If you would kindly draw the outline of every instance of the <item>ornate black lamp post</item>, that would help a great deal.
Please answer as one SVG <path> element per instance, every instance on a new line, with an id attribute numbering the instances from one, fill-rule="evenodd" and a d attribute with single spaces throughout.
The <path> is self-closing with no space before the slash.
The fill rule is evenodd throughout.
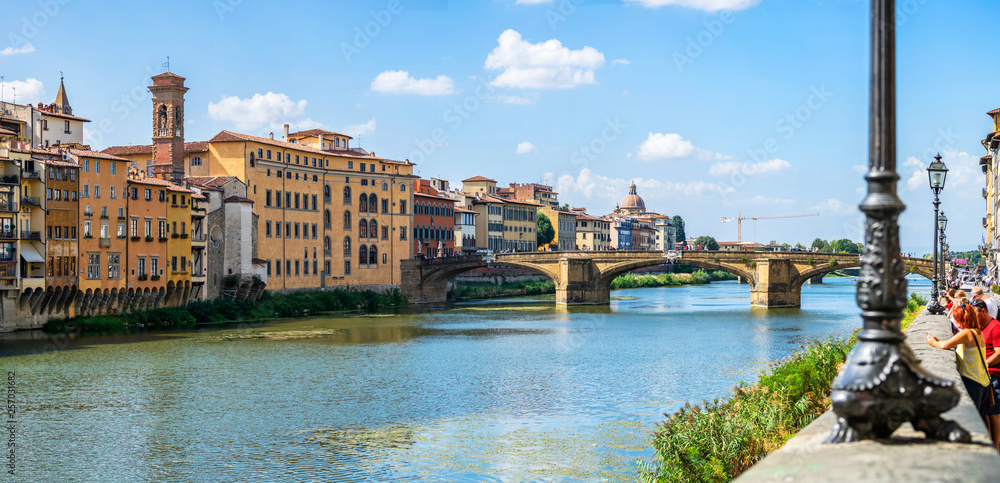
<path id="1" fill-rule="evenodd" d="M 971 441 L 969 433 L 955 422 L 943 419 L 940 415 L 958 403 L 960 394 L 953 382 L 938 378 L 922 368 L 901 333 L 900 322 L 907 299 L 906 266 L 900 253 L 898 218 L 905 206 L 897 195 L 896 147 L 895 38 L 895 0 L 871 0 L 871 71 L 868 193 L 859 208 L 867 215 L 864 253 L 861 258 L 856 298 L 862 312 L 863 328 L 858 335 L 859 340 L 848 356 L 843 369 L 833 384 L 831 398 L 837 421 L 827 439 L 827 443 L 839 443 L 878 438 L 888 438 L 903 422 L 910 421 L 914 428 L 934 439 L 963 442 Z"/>
<path id="2" fill-rule="evenodd" d="M 947 266 L 945 261 L 947 258 L 947 254 L 945 251 L 945 232 L 948 220 L 943 210 L 937 220 L 937 228 L 939 233 L 938 242 L 940 249 L 940 264 L 941 282 L 939 285 L 943 290 L 947 290 L 946 279 Z"/>
<path id="3" fill-rule="evenodd" d="M 933 256 L 933 272 L 931 300 L 927 308 L 928 312 L 932 314 L 939 315 L 944 313 L 945 309 L 939 302 L 939 273 L 941 279 L 944 280 L 944 266 L 942 262 L 939 266 L 939 255 L 938 251 L 939 245 L 940 219 L 938 214 L 940 205 L 939 194 L 944 188 L 948 170 L 944 163 L 940 161 L 942 158 L 939 153 L 927 169 L 928 176 L 931 189 L 934 194 L 934 199 L 933 203 L 935 216 L 938 225 L 935 229 Z"/>

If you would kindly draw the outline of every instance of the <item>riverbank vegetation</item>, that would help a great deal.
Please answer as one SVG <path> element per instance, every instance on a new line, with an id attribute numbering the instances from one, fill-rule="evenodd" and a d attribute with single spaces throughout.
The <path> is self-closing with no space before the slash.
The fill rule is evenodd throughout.
<path id="1" fill-rule="evenodd" d="M 87 316 L 64 319 L 51 319 L 42 328 L 47 331 L 77 331 L 86 332 L 178 328 L 226 324 L 236 322 L 255 321 L 260 322 L 271 319 L 294 318 L 341 311 L 374 312 L 384 308 L 405 306 L 407 302 L 398 289 L 383 294 L 369 290 L 361 291 L 336 289 L 327 291 L 303 292 L 287 294 L 264 291 L 259 300 L 239 303 L 226 299 L 193 302 L 183 307 L 165 307 L 122 314 Z"/>
<path id="2" fill-rule="evenodd" d="M 453 289 L 448 292 L 448 299 L 462 300 L 467 299 L 485 299 L 502 297 L 539 295 L 555 293 L 555 283 L 548 279 L 544 280 L 509 282 L 498 285 L 486 282 L 480 283 L 465 283 L 459 284 Z"/>
<path id="3" fill-rule="evenodd" d="M 736 477 L 771 452 L 779 448 L 800 430 L 828 409 L 830 388 L 846 357 L 856 341 L 856 331 L 847 339 L 838 338 L 812 343 L 783 363 L 772 366 L 770 372 L 762 375 L 755 385 L 739 384 L 730 399 L 707 401 L 700 405 L 687 404 L 660 424 L 654 433 L 655 463 L 640 462 L 640 482 L 726 482 Z M 926 299 L 911 293 L 903 323 L 904 331 L 926 304 Z"/>
<path id="4" fill-rule="evenodd" d="M 703 270 L 697 270 L 690 274 L 639 275 L 632 273 L 622 275 L 613 280 L 611 286 L 612 290 L 640 288 L 649 288 L 688 285 L 697 285 L 708 284 L 714 281 L 736 280 L 735 276 L 726 272 L 719 271 L 707 272 Z"/>

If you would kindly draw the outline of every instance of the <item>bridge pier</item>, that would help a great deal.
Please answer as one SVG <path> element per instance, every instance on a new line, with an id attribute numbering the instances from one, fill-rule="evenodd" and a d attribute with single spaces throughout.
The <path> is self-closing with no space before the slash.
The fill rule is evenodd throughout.
<path id="1" fill-rule="evenodd" d="M 756 307 L 775 308 L 797 308 L 801 306 L 801 286 L 794 284 L 797 271 L 793 263 L 786 259 L 761 259 L 756 262 L 757 278 L 756 283 L 751 288 L 751 305 Z"/>
<path id="2" fill-rule="evenodd" d="M 824 275 L 821 274 L 816 276 L 809 279 L 809 283 L 812 284 L 822 284 L 823 282 Z"/>
<path id="3" fill-rule="evenodd" d="M 600 270 L 590 258 L 564 258 L 559 261 L 559 280 L 556 287 L 556 305 L 605 305 L 610 304 L 610 285 L 602 287 L 594 283 L 600 277 Z"/>

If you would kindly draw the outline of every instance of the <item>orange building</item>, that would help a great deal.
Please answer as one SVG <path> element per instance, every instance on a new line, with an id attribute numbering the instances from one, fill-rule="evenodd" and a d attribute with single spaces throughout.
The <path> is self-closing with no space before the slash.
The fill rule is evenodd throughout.
<path id="1" fill-rule="evenodd" d="M 429 180 L 419 179 L 414 197 L 413 234 L 413 254 L 423 254 L 426 258 L 431 258 L 453 256 L 455 249 L 455 231 L 454 200 L 440 195 L 437 190 L 431 187 Z"/>
<path id="2" fill-rule="evenodd" d="M 46 159 L 40 163 L 44 168 L 42 175 L 46 180 L 45 203 L 48 214 L 45 218 L 46 262 L 46 291 L 52 291 L 54 300 L 51 304 L 52 310 L 48 313 L 57 313 L 63 316 L 68 316 L 72 301 L 76 296 L 79 277 L 77 266 L 79 258 L 78 245 L 79 203 L 78 198 L 78 177 L 79 165 L 74 162 L 55 159 Z"/>
<path id="3" fill-rule="evenodd" d="M 166 295 L 166 283 L 164 267 L 168 256 L 167 207 L 167 188 L 169 183 L 160 179 L 145 177 L 137 170 L 133 169 L 127 182 L 128 195 L 128 237 L 129 241 L 127 289 L 130 298 L 137 301 L 139 308 L 148 308 L 162 302 Z"/>
<path id="4" fill-rule="evenodd" d="M 80 167 L 78 174 L 80 215 L 78 223 L 80 266 L 79 289 L 83 296 L 77 298 L 77 315 L 118 310 L 119 293 L 125 289 L 125 281 L 122 274 L 124 257 L 127 249 L 127 240 L 123 237 L 127 207 L 125 194 L 122 190 L 127 183 L 128 160 L 110 155 L 86 150 L 69 149 L 71 157 Z"/>

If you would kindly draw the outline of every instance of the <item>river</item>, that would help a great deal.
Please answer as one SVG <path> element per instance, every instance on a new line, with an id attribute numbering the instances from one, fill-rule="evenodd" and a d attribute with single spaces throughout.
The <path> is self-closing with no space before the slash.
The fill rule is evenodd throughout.
<path id="1" fill-rule="evenodd" d="M 750 309 L 748 286 L 729 282 L 708 285 L 615 291 L 610 308 L 556 308 L 552 296 L 464 304 L 443 310 L 407 310 L 404 314 L 305 319 L 217 330 L 63 338 L 34 333 L 0 334 L 0 368 L 16 373 L 16 481 L 635 481 L 636 459 L 651 459 L 650 438 L 657 422 L 686 402 L 727 396 L 739 381 L 754 382 L 758 373 L 811 340 L 846 335 L 860 325 L 852 279 L 827 279 L 824 284 L 804 286 L 801 309 L 776 310 Z M 911 278 L 911 291 L 929 292 L 927 280 Z"/>

